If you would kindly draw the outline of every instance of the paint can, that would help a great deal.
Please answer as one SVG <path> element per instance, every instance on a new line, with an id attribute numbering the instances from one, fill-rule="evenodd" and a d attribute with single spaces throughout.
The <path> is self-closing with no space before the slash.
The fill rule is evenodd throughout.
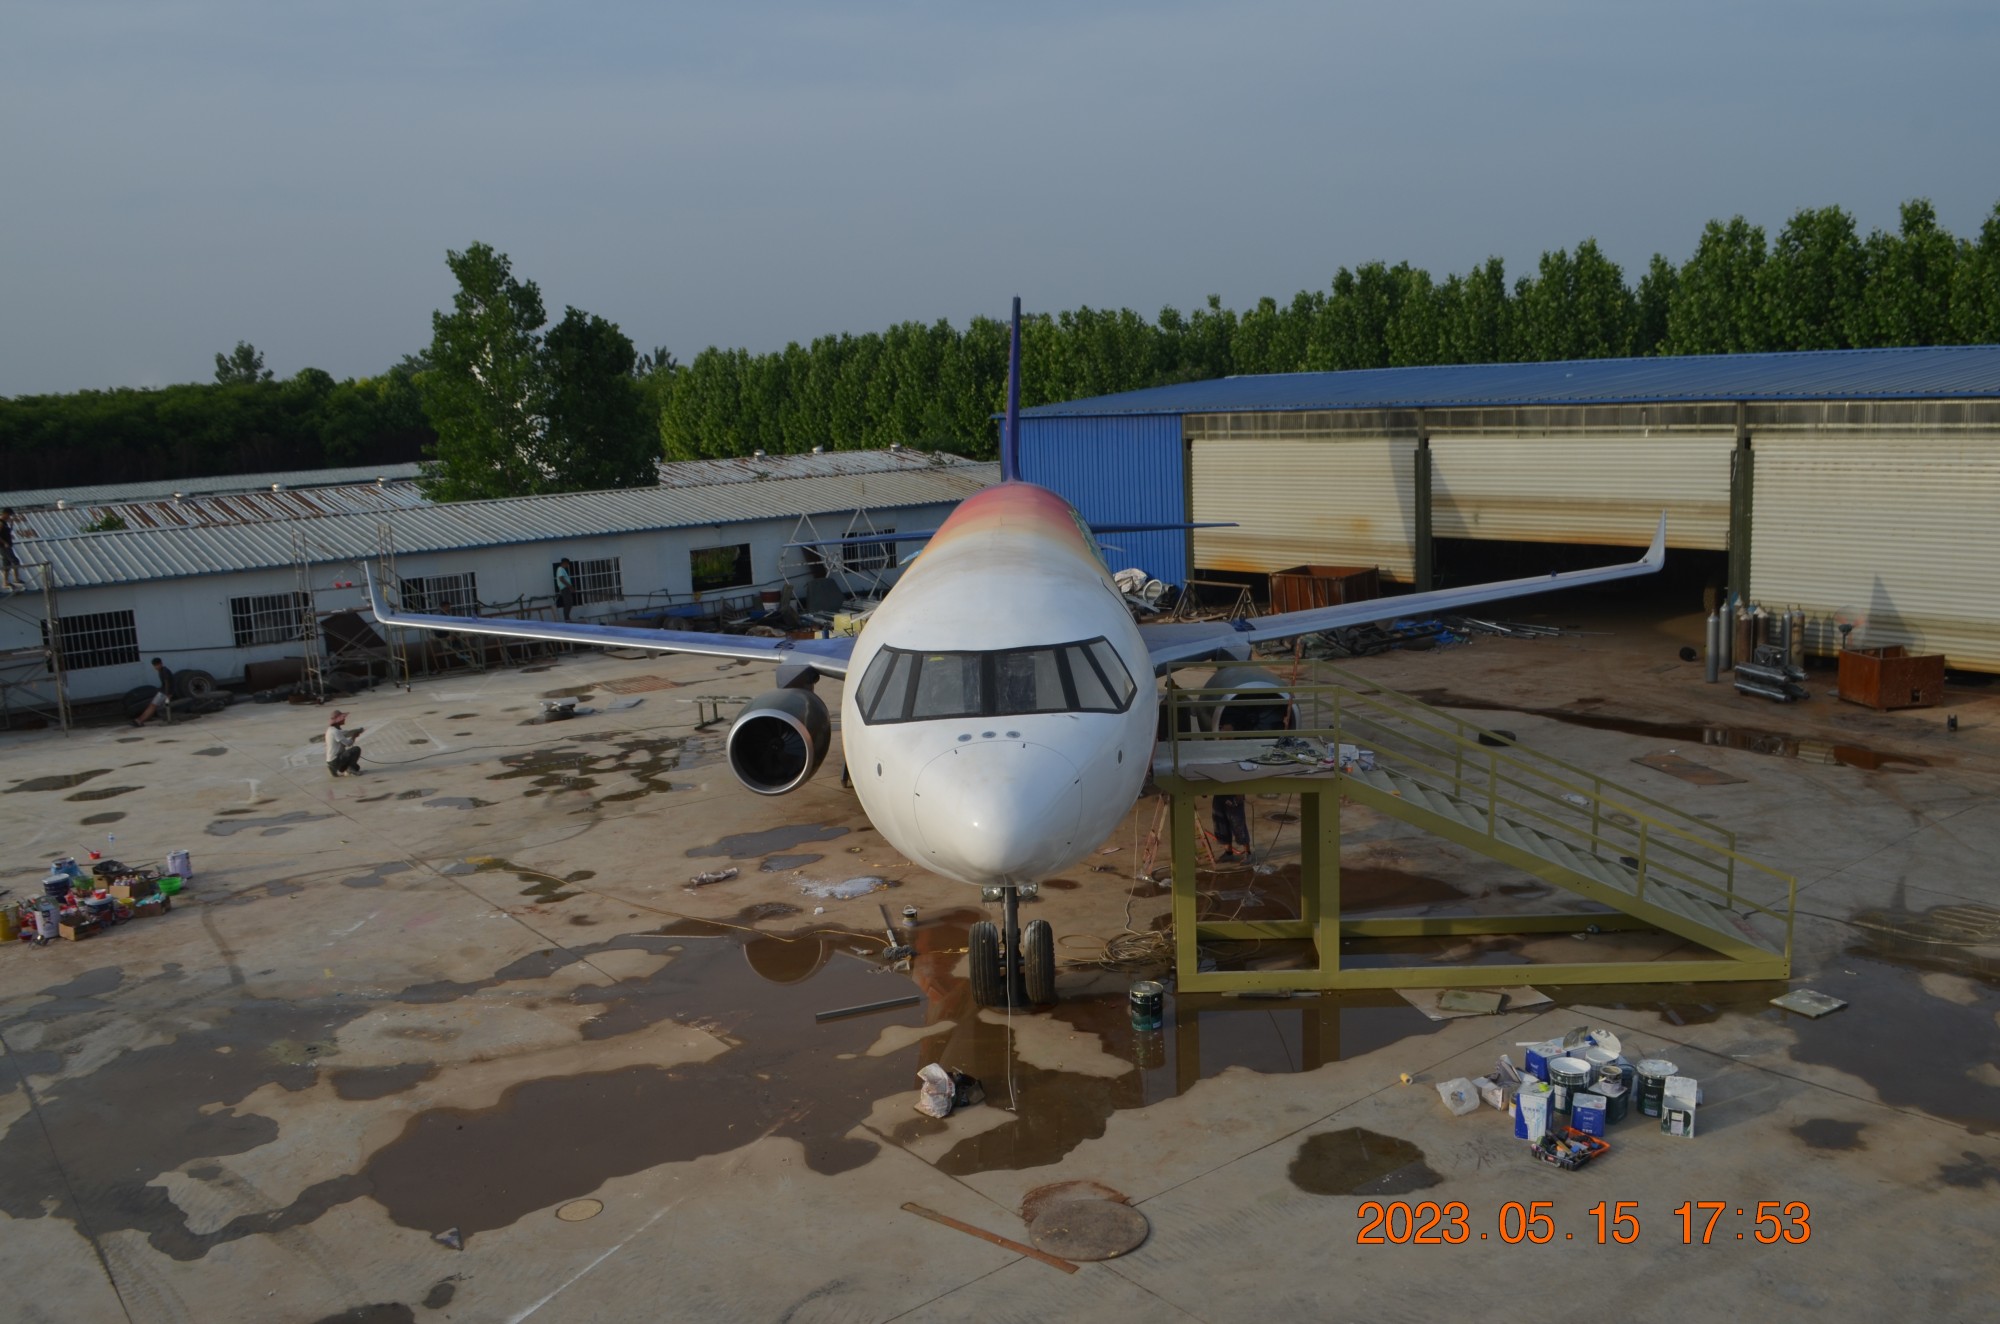
<path id="1" fill-rule="evenodd" d="M 1607 1101 L 1604 1096 L 1590 1091 L 1583 1091 L 1575 1094 L 1572 1099 L 1573 1120 L 1571 1124 L 1574 1129 L 1595 1137 L 1602 1138 L 1607 1120 Z"/>
<path id="2" fill-rule="evenodd" d="M 1624 1084 L 1616 1080 L 1601 1080 L 1592 1086 L 1590 1092 L 1603 1098 L 1606 1125 L 1614 1125 L 1625 1120 L 1629 1110 L 1630 1092 Z"/>
<path id="3" fill-rule="evenodd" d="M 1155 1030 L 1160 1028 L 1163 1022 L 1164 998 L 1164 985 L 1154 980 L 1140 980 L 1131 985 L 1128 994 L 1128 1002 L 1132 1025 L 1138 1030 Z"/>
<path id="4" fill-rule="evenodd" d="M 1662 1116 L 1662 1102 L 1667 1079 L 1678 1074 L 1678 1068 L 1674 1063 L 1661 1059 L 1647 1059 L 1639 1062 L 1636 1067 L 1638 1109 L 1642 1115 L 1656 1118 Z"/>
<path id="5" fill-rule="evenodd" d="M 1549 1088 L 1544 1082 L 1525 1082 L 1514 1103 L 1515 1137 L 1532 1142 L 1538 1140 L 1548 1129 Z"/>
<path id="6" fill-rule="evenodd" d="M 43 893 L 47 900 L 59 906 L 70 893 L 74 881 L 69 875 L 53 869 L 51 874 L 42 881 Z"/>
<path id="7" fill-rule="evenodd" d="M 1564 1056 L 1563 1041 L 1559 1038 L 1548 1040 L 1526 1047 L 1526 1071 L 1536 1079 L 1545 1082 L 1549 1079 L 1548 1064 L 1551 1059 Z"/>
<path id="8" fill-rule="evenodd" d="M 193 878 L 189 851 L 184 850 L 175 850 L 168 853 L 166 873 L 174 875 L 190 883 Z"/>
<path id="9" fill-rule="evenodd" d="M 1585 1059 L 1574 1057 L 1555 1057 L 1548 1062 L 1548 1081 L 1550 1088 L 1552 1129 L 1565 1124 L 1573 1109 L 1573 1097 L 1587 1088 L 1594 1076 L 1593 1068 Z"/>
<path id="10" fill-rule="evenodd" d="M 18 908 L 15 903 L 8 901 L 0 902 L 0 942 L 11 941 L 18 938 L 20 929 Z"/>
<path id="11" fill-rule="evenodd" d="M 1612 1049 L 1594 1045 L 1585 1049 L 1582 1055 L 1591 1066 L 1594 1079 L 1601 1080 L 1614 1080 L 1618 1078 L 1619 1072 L 1616 1062 L 1617 1055 Z"/>

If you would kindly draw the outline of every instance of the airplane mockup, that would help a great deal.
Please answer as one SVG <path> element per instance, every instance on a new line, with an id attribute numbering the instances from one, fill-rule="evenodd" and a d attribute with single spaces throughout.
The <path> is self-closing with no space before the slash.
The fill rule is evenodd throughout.
<path id="1" fill-rule="evenodd" d="M 1114 581 L 1094 534 L 1189 525 L 1088 525 L 1061 495 L 1018 477 L 1019 306 L 1015 299 L 1000 483 L 962 501 L 853 638 L 792 640 L 564 622 L 419 614 L 388 608 L 369 574 L 369 604 L 382 625 L 777 662 L 776 687 L 745 706 L 726 737 L 727 763 L 744 786 L 764 796 L 788 793 L 812 778 L 831 748 L 831 714 L 813 686 L 822 675 L 842 680 L 841 731 L 848 774 L 870 822 L 908 859 L 965 884 L 1003 889 L 1004 925 L 978 924 L 971 935 L 972 986 L 982 1006 L 1054 1001 L 1054 937 L 1046 920 L 1018 925 L 1018 887 L 1058 874 L 1104 841 L 1133 807 L 1150 768 L 1158 723 L 1157 674 L 1201 661 L 1243 662 L 1254 644 L 1334 628 L 1653 573 L 1664 563 L 1665 516 L 1645 556 L 1636 562 L 1231 621 L 1139 625 Z"/>

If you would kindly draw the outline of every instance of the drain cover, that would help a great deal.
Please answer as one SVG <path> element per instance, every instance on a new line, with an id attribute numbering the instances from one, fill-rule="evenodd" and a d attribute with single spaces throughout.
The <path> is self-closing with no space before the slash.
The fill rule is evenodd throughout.
<path id="1" fill-rule="evenodd" d="M 1146 1240 L 1150 1226 L 1144 1215 L 1124 1203 L 1104 1200 L 1078 1200 L 1053 1203 L 1036 1216 L 1029 1226 L 1030 1239 L 1037 1248 L 1071 1261 L 1095 1261 L 1113 1258 L 1133 1250 Z"/>
<path id="2" fill-rule="evenodd" d="M 603 1202 L 594 1198 L 585 1198 L 572 1201 L 558 1208 L 555 1216 L 562 1221 L 575 1222 L 585 1221 L 594 1217 L 603 1210 Z"/>

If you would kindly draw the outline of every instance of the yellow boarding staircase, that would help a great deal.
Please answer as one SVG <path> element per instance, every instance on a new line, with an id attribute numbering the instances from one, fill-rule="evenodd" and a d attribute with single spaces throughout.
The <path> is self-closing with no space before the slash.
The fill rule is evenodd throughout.
<path id="1" fill-rule="evenodd" d="M 1282 743 L 1266 732 L 1206 730 L 1218 702 L 1256 703 L 1241 690 L 1169 689 L 1169 746 L 1156 765 L 1156 782 L 1173 798 L 1175 919 L 1181 986 L 1194 992 L 1258 988 L 1435 987 L 1491 985 L 1496 967 L 1448 965 L 1340 967 L 1339 939 L 1654 928 L 1709 949 L 1708 957 L 1529 964 L 1507 977 L 1568 984 L 1788 978 L 1797 881 L 1739 852 L 1735 832 L 1339 668 L 1321 667 L 1330 682 L 1287 687 L 1297 726 Z M 1543 915 L 1431 915 L 1362 919 L 1339 916 L 1339 804 L 1342 799 L 1370 807 L 1608 908 Z M 1198 795 L 1300 792 L 1303 851 L 1301 916 L 1295 921 L 1219 922 L 1197 920 L 1193 801 Z M 1206 939 L 1307 937 L 1319 948 L 1319 970 L 1199 972 L 1197 947 Z M 1246 759 L 1270 771 L 1248 780 L 1231 771 Z"/>

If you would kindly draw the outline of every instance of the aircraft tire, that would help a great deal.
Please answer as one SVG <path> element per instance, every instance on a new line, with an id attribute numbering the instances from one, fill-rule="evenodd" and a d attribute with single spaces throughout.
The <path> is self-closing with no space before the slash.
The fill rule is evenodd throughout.
<path id="1" fill-rule="evenodd" d="M 970 980 L 976 1004 L 981 1007 L 1002 1008 L 1008 1005 L 1003 979 L 1000 938 L 997 927 L 989 921 L 981 921 L 972 925 L 968 935 Z"/>
<path id="2" fill-rule="evenodd" d="M 1024 926 L 1022 937 L 1026 1001 L 1032 1005 L 1046 1005 L 1056 1002 L 1055 978 L 1056 966 L 1053 930 L 1048 920 L 1037 919 Z"/>

